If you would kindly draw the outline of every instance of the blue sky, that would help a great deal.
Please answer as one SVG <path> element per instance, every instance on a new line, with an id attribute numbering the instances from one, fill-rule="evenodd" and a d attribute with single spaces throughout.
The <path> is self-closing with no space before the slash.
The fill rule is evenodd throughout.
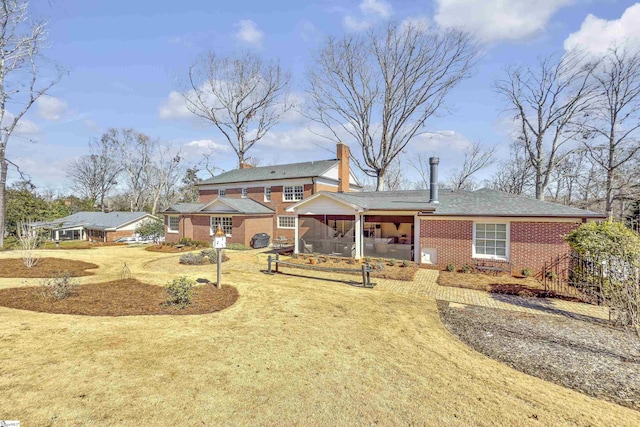
<path id="1" fill-rule="evenodd" d="M 188 161 L 197 162 L 209 143 L 219 147 L 215 165 L 225 169 L 234 168 L 235 156 L 215 129 L 188 116 L 175 93 L 194 59 L 210 49 L 225 55 L 249 48 L 267 59 L 274 59 L 293 74 L 293 94 L 304 102 L 305 70 L 313 53 L 328 35 L 339 35 L 346 31 L 358 31 L 386 20 L 420 19 L 434 26 L 464 28 L 478 36 L 484 53 L 471 78 L 458 86 L 447 100 L 448 111 L 427 123 L 427 130 L 440 133 L 431 139 L 419 138 L 411 144 L 406 156 L 421 152 L 441 157 L 442 177 L 459 165 L 462 151 L 472 140 L 498 146 L 501 158 L 508 156 L 508 116 L 502 113 L 504 105 L 493 89 L 493 84 L 507 65 L 532 63 L 539 56 L 563 52 L 566 46 L 577 46 L 596 52 L 614 41 L 632 38 L 635 44 L 640 40 L 640 4 L 625 1 L 597 0 L 448 0 L 426 1 L 361 0 L 357 1 L 253 1 L 231 2 L 209 1 L 128 1 L 32 0 L 31 13 L 49 20 L 48 56 L 70 72 L 29 114 L 22 135 L 16 135 L 9 144 L 8 157 L 21 165 L 39 187 L 64 188 L 67 184 L 64 171 L 69 161 L 87 153 L 88 141 L 99 137 L 108 127 L 132 127 L 171 146 L 180 147 Z M 333 156 L 313 143 L 319 141 L 308 132 L 306 122 L 298 115 L 292 114 L 250 152 L 267 164 L 327 158 Z"/>

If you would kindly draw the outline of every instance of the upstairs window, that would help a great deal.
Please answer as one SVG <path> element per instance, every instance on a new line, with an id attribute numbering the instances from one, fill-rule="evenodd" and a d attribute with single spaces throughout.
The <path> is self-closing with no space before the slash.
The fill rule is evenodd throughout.
<path id="1" fill-rule="evenodd" d="M 247 198 L 247 188 L 242 188 L 241 193 L 241 197 L 243 198 Z"/>
<path id="2" fill-rule="evenodd" d="M 299 201 L 303 199 L 304 193 L 304 187 L 301 185 L 297 186 L 283 186 L 283 200 L 289 202 Z"/>
<path id="3" fill-rule="evenodd" d="M 226 194 L 226 189 L 219 189 L 218 192 L 218 196 L 225 196 Z"/>
<path id="4" fill-rule="evenodd" d="M 265 187 L 264 190 L 264 201 L 267 202 L 271 202 L 271 187 Z"/>

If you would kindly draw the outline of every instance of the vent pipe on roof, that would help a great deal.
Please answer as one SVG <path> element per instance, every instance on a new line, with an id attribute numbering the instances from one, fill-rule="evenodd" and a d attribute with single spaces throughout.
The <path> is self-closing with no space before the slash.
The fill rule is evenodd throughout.
<path id="1" fill-rule="evenodd" d="M 438 196 L 438 169 L 439 159 L 440 158 L 436 157 L 429 158 L 430 170 L 430 198 L 429 203 L 433 203 L 435 204 L 439 203 Z"/>

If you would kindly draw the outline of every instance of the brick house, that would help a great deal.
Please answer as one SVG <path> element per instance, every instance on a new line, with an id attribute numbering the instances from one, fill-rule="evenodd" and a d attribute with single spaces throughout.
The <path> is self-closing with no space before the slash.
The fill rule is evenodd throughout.
<path id="1" fill-rule="evenodd" d="M 211 241 L 217 224 L 221 224 L 227 235 L 227 242 L 248 245 L 254 234 L 263 232 L 275 237 L 294 238 L 295 232 L 294 216 L 286 211 L 290 206 L 319 192 L 339 192 L 360 191 L 361 187 L 349 168 L 349 148 L 341 143 L 337 145 L 337 159 L 306 162 L 272 166 L 254 167 L 243 165 L 238 169 L 232 170 L 198 183 L 199 203 L 178 203 L 161 212 L 165 218 L 165 241 L 177 243 L 181 238 L 191 238 L 196 240 Z"/>
<path id="2" fill-rule="evenodd" d="M 85 240 L 99 242 L 112 242 L 120 238 L 129 237 L 135 237 L 135 229 L 145 221 L 156 220 L 159 218 L 145 212 L 84 212 L 78 212 L 69 216 L 51 221 L 41 221 L 32 223 L 30 227 L 50 230 L 51 236 L 51 240 L 57 241 L 74 240 Z"/>
<path id="3" fill-rule="evenodd" d="M 450 263 L 459 268 L 465 264 L 473 266 L 476 261 L 508 262 L 517 271 L 527 268 L 536 273 L 545 261 L 568 252 L 569 248 L 563 237 L 583 222 L 604 219 L 604 215 L 597 213 L 492 190 L 463 191 L 437 190 L 437 158 L 431 158 L 431 190 L 346 193 L 320 192 L 290 207 L 288 211 L 295 215 L 295 252 L 300 253 L 308 252 L 360 257 L 387 258 L 410 260 L 427 267 L 442 269 Z"/>

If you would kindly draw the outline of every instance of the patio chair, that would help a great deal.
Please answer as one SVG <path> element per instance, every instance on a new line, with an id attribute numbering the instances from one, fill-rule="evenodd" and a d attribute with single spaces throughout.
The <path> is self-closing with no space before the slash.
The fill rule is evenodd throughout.
<path id="1" fill-rule="evenodd" d="M 313 253 L 313 244 L 311 243 L 306 243 L 304 239 L 300 239 L 301 244 L 300 249 L 302 253 Z"/>

